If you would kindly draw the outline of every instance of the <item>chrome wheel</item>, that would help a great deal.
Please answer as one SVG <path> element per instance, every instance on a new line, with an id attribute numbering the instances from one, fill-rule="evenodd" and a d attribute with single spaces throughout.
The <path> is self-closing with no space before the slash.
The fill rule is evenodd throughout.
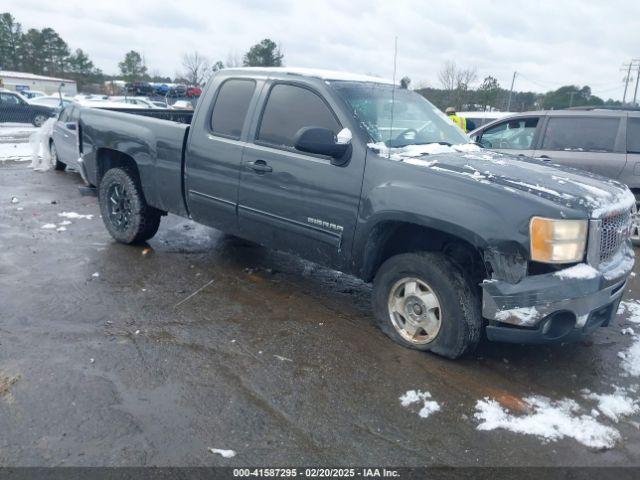
<path id="1" fill-rule="evenodd" d="M 117 230 L 124 231 L 128 229 L 131 220 L 132 212 L 131 202 L 128 193 L 123 185 L 118 184 L 114 184 L 109 188 L 107 197 L 109 201 L 109 205 L 108 209 L 109 215 L 109 219 L 112 224 Z"/>
<path id="2" fill-rule="evenodd" d="M 639 211 L 640 207 L 640 202 L 636 202 L 636 204 L 632 211 L 632 215 L 631 216 L 632 220 L 631 233 L 631 239 L 635 245 L 640 245 L 640 215 Z"/>
<path id="3" fill-rule="evenodd" d="M 439 299 L 429 285 L 417 278 L 408 277 L 402 279 L 395 283 L 390 292 L 388 300 L 388 309 L 391 323 L 404 340 L 414 344 L 426 344 L 432 342 L 440 331 L 442 319 L 442 312 Z"/>

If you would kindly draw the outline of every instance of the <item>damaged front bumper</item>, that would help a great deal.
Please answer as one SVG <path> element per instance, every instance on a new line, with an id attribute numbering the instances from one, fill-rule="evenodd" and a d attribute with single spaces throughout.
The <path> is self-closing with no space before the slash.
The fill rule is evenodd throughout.
<path id="1" fill-rule="evenodd" d="M 483 282 L 483 316 L 490 321 L 486 329 L 488 340 L 515 343 L 549 343 L 574 341 L 592 332 L 597 328 L 607 326 L 615 315 L 626 285 L 627 279 L 634 265 L 634 254 L 630 246 L 625 245 L 612 260 L 595 269 L 585 264 L 552 273 L 526 277 L 516 284 L 493 280 Z"/>

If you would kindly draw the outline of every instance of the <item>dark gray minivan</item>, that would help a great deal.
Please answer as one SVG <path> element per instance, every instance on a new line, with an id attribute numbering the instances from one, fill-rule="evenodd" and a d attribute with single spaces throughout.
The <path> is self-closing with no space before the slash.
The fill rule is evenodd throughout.
<path id="1" fill-rule="evenodd" d="M 593 109 L 537 111 L 519 113 L 492 122 L 469 133 L 471 138 L 486 148 L 501 152 L 533 157 L 540 160 L 569 166 L 585 170 L 618 180 L 630 188 L 640 204 L 640 110 L 629 110 Z M 640 230 L 637 226 L 633 234 L 635 244 L 640 241 Z M 636 225 L 640 225 L 640 219 L 636 217 Z"/>

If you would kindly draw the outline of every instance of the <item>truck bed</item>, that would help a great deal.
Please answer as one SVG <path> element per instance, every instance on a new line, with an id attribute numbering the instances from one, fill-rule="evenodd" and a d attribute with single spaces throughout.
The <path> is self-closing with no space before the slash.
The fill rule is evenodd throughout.
<path id="1" fill-rule="evenodd" d="M 132 114 L 166 120 L 190 125 L 193 117 L 194 112 L 190 110 L 159 109 L 126 108 L 104 108 L 98 107 L 98 109 Z"/>
<path id="2" fill-rule="evenodd" d="M 98 185 L 100 177 L 103 173 L 99 167 L 101 158 L 113 156 L 113 151 L 128 156 L 136 163 L 147 202 L 152 206 L 164 211 L 186 216 L 186 208 L 183 198 L 183 152 L 193 112 L 189 111 L 150 109 L 116 109 L 82 108 L 79 121 L 80 135 L 80 146 L 86 177 L 91 184 Z"/>

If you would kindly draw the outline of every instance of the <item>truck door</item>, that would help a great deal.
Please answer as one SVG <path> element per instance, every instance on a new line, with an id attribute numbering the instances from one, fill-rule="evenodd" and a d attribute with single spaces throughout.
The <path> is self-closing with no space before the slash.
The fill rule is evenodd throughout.
<path id="1" fill-rule="evenodd" d="M 245 144 L 243 137 L 244 127 L 253 98 L 257 90 L 257 83 L 254 79 L 238 78 L 231 78 L 222 81 L 219 86 L 212 84 L 212 88 L 217 88 L 212 107 L 198 115 L 191 127 L 192 131 L 186 155 L 186 194 L 190 215 L 198 222 L 232 233 L 237 230 L 237 208 L 239 173 L 242 151 Z"/>
<path id="2" fill-rule="evenodd" d="M 77 160 L 79 156 L 78 147 L 78 125 L 79 109 L 70 104 L 63 109 L 54 125 L 53 136 L 58 157 L 64 163 L 73 167 L 77 165 Z"/>
<path id="3" fill-rule="evenodd" d="M 618 178 L 626 163 L 626 155 L 624 133 L 620 115 L 600 115 L 590 116 L 575 115 L 569 116 L 549 116 L 540 142 L 535 151 L 534 156 L 539 159 L 565 165 L 599 174 L 611 178 Z"/>
<path id="4" fill-rule="evenodd" d="M 297 253 L 308 259 L 328 265 L 342 266 L 350 249 L 356 222 L 364 169 L 365 147 L 354 145 L 350 161 L 344 166 L 333 165 L 330 158 L 297 151 L 294 146 L 294 139 L 300 128 L 313 126 L 327 128 L 338 134 L 347 120 L 341 123 L 336 111 L 321 94 L 306 84 L 291 82 L 275 82 L 265 93 L 266 99 L 257 123 L 254 127 L 254 141 L 248 143 L 243 153 L 238 211 L 239 226 L 243 235 L 268 246 Z"/>

